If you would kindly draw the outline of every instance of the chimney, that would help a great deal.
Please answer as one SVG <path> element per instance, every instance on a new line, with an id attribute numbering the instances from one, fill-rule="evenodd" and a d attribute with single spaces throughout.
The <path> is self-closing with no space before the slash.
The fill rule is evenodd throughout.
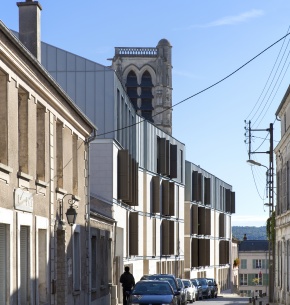
<path id="1" fill-rule="evenodd" d="M 29 0 L 24 1 L 26 2 L 17 2 L 17 6 L 19 7 L 19 39 L 30 52 L 36 57 L 39 62 L 41 61 L 41 42 L 40 19 L 42 7 L 37 1 Z"/>
<path id="2" fill-rule="evenodd" d="M 245 233 L 243 239 L 243 240 L 247 240 L 247 237 Z"/>

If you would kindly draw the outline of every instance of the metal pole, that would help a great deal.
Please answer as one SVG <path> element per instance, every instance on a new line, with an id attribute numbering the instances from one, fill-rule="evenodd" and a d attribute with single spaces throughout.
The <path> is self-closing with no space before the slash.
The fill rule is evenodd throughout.
<path id="1" fill-rule="evenodd" d="M 273 201 L 274 175 L 273 154 L 273 123 L 271 123 L 269 128 L 270 138 L 269 160 L 269 214 L 269 218 L 271 218 L 273 213 L 273 207 L 274 203 Z M 274 290 L 275 276 L 274 271 L 275 273 L 275 241 L 271 240 L 271 236 L 270 234 L 269 245 L 269 302 L 273 302 Z"/>

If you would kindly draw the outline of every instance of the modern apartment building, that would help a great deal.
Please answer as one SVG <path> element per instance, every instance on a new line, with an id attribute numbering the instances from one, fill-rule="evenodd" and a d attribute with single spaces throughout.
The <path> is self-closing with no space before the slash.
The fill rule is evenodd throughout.
<path id="1" fill-rule="evenodd" d="M 31 40 L 40 42 L 38 33 L 31 28 L 29 22 L 25 25 L 32 36 L 24 36 L 20 33 L 21 42 L 0 21 L 0 126 L 1 130 L 0 155 L 0 304 L 86 304 L 89 279 L 88 274 L 89 236 L 87 231 L 89 215 L 89 201 L 85 188 L 88 177 L 88 139 L 95 129 L 94 126 L 40 64 L 40 48 L 38 44 L 30 45 Z M 24 22 L 23 18 L 31 21 L 28 15 L 40 16 L 41 5 L 37 2 L 18 2 L 20 13 L 20 25 Z M 68 223 L 66 216 L 72 216 L 72 224 Z M 34 21 L 39 24 L 39 17 Z"/>
<path id="2" fill-rule="evenodd" d="M 185 224 L 185 233 L 184 237 L 185 249 L 185 272 L 186 278 L 193 278 L 204 277 L 215 278 L 218 284 L 220 290 L 229 289 L 231 286 L 231 267 L 232 263 L 231 250 L 232 245 L 231 238 L 231 214 L 235 212 L 235 194 L 232 190 L 231 186 L 193 163 L 186 161 L 185 166 L 185 202 L 184 206 Z"/>
<path id="3" fill-rule="evenodd" d="M 269 289 L 269 240 L 249 240 L 245 237 L 243 241 L 240 241 L 238 251 L 239 249 L 239 257 L 240 261 L 239 272 L 239 290 L 241 295 L 250 297 L 254 296 L 258 296 L 264 294 L 268 295 Z"/>

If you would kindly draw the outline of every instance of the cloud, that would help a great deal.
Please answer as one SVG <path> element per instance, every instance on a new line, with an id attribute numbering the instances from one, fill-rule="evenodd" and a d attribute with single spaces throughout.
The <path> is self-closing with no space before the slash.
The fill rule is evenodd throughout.
<path id="1" fill-rule="evenodd" d="M 206 27 L 213 27 L 227 25 L 233 25 L 239 23 L 245 22 L 250 19 L 256 18 L 261 16 L 265 14 L 264 13 L 262 10 L 253 10 L 234 16 L 228 16 L 209 23 L 203 26 Z"/>
<path id="2" fill-rule="evenodd" d="M 181 29 L 182 28 L 175 30 L 188 30 L 199 27 L 200 28 L 214 27 L 223 26 L 234 25 L 240 23 L 246 22 L 250 19 L 257 18 L 264 15 L 264 11 L 263 10 L 259 10 L 253 9 L 253 10 L 239 14 L 240 15 L 231 16 L 227 16 L 208 23 L 207 24 L 199 25 L 191 25 L 185 28 Z"/>

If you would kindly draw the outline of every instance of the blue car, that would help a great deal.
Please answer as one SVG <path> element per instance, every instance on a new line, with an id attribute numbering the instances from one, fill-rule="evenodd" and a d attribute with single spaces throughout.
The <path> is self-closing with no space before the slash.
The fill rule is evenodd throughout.
<path id="1" fill-rule="evenodd" d="M 167 304 L 178 305 L 178 300 L 177 295 L 179 295 L 179 292 L 174 292 L 171 286 L 168 281 L 152 280 L 142 280 L 137 282 L 134 288 L 130 293 L 129 299 L 128 301 L 128 305 L 157 304 Z"/>

